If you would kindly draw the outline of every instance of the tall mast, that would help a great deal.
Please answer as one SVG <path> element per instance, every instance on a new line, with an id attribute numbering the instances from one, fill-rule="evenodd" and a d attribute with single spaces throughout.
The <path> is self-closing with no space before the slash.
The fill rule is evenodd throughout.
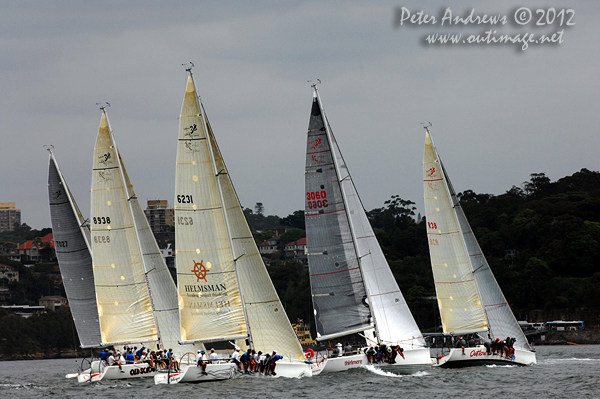
<path id="1" fill-rule="evenodd" d="M 380 341 L 375 314 L 371 303 L 369 290 L 365 282 L 365 278 L 362 266 L 362 258 L 357 251 L 356 236 L 352 218 L 348 211 L 348 204 L 345 191 L 342 182 L 349 177 L 352 183 L 352 179 L 348 170 L 348 177 L 342 179 L 340 177 L 339 167 L 338 163 L 337 156 L 332 156 L 335 168 L 334 167 L 344 203 L 344 212 L 345 212 L 349 223 L 351 236 L 352 236 L 353 246 L 358 263 L 363 285 L 364 286 L 367 298 L 366 299 L 369 305 L 369 310 L 373 319 L 373 324 L 377 337 L 378 344 Z M 334 143 L 333 136 L 327 117 L 324 111 L 320 97 L 317 88 L 317 84 L 321 82 L 316 83 L 311 85 L 317 98 L 322 116 L 323 116 L 326 133 L 331 148 L 331 144 Z M 343 158 L 340 150 L 339 156 Z"/>
<path id="2" fill-rule="evenodd" d="M 248 333 L 249 343 L 250 349 L 254 349 L 250 325 L 249 326 L 248 318 L 244 296 L 243 288 L 240 283 L 239 276 L 237 272 L 237 260 L 246 255 L 244 253 L 236 257 L 236 255 L 233 251 L 233 244 L 229 220 L 226 210 L 225 212 L 223 192 L 219 176 L 225 172 L 217 170 L 215 159 L 212 146 L 212 131 L 209 131 L 207 119 L 195 82 L 192 70 L 194 65 L 190 62 L 190 66 L 185 70 L 189 72 L 192 82 L 196 100 L 203 126 L 207 135 L 207 143 L 212 165 L 221 205 L 227 231 L 227 235 L 232 256 L 234 267 L 236 271 L 236 278 L 239 288 L 242 308 L 244 315 L 245 322 Z"/>

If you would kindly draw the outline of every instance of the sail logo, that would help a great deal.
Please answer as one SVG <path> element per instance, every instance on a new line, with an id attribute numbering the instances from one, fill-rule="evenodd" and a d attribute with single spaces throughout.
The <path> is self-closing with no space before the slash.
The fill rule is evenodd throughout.
<path id="1" fill-rule="evenodd" d="M 322 139 L 320 138 L 317 139 L 309 142 L 310 148 L 310 149 L 314 149 L 313 150 L 320 146 L 322 143 Z"/>
<path id="2" fill-rule="evenodd" d="M 98 156 L 99 162 L 101 164 L 105 165 L 105 166 L 113 162 L 108 160 L 111 160 L 111 156 L 110 152 L 108 152 L 104 154 Z"/>
<path id="3" fill-rule="evenodd" d="M 325 157 L 322 155 L 318 156 L 316 155 L 312 155 L 311 157 L 312 161 L 318 164 L 324 164 L 325 162 Z"/>
<path id="4" fill-rule="evenodd" d="M 184 144 L 187 149 L 191 152 L 193 153 L 195 152 L 199 152 L 199 145 L 196 143 L 191 142 L 193 141 L 186 141 Z"/>
<path id="5" fill-rule="evenodd" d="M 206 277 L 208 270 L 203 264 L 203 260 L 199 261 L 201 262 L 195 262 L 197 261 L 193 260 L 194 264 L 194 267 L 191 271 L 196 275 L 197 279 L 197 281 L 203 280 L 207 283 Z"/>
<path id="6" fill-rule="evenodd" d="M 427 177 L 428 177 L 432 178 L 435 173 L 436 173 L 436 171 L 435 167 L 432 167 L 426 171 L 426 173 Z"/>
<path id="7" fill-rule="evenodd" d="M 62 194 L 62 192 L 60 189 L 58 190 L 53 194 L 53 198 L 56 199 L 60 198 Z"/>
<path id="8" fill-rule="evenodd" d="M 100 178 L 104 181 L 108 181 L 112 180 L 111 174 L 110 172 L 102 171 L 98 171 L 98 174 Z"/>
<path id="9" fill-rule="evenodd" d="M 189 136 L 191 139 L 194 135 L 194 134 L 197 130 L 197 125 L 195 124 L 192 125 L 183 129 L 185 133 L 184 132 L 184 136 Z"/>

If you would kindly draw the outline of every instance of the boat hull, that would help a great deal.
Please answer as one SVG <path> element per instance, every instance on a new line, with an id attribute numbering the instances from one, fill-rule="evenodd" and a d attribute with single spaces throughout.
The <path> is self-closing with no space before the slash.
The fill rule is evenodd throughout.
<path id="1" fill-rule="evenodd" d="M 370 363 L 366 355 L 363 353 L 355 355 L 337 357 L 335 358 L 328 358 L 321 362 L 314 364 L 313 369 L 313 375 L 324 373 L 347 371 L 347 370 L 371 365 L 375 367 L 386 371 L 407 372 L 431 367 L 432 365 L 429 348 L 417 348 L 413 349 L 404 349 L 405 360 L 401 356 L 397 356 L 396 363 L 392 364 L 386 363 Z"/>
<path id="2" fill-rule="evenodd" d="M 277 376 L 281 377 L 290 378 L 294 378 L 309 377 L 313 375 L 311 368 L 311 364 L 302 362 L 296 362 L 280 360 L 276 362 L 275 372 Z"/>
<path id="3" fill-rule="evenodd" d="M 90 369 L 82 372 L 77 375 L 78 382 L 95 382 L 105 380 L 118 380 L 138 378 L 148 377 L 152 377 L 157 373 L 157 369 L 145 363 L 133 364 L 128 364 L 122 365 L 122 373 L 118 366 L 102 366 L 99 361 L 93 361 Z"/>
<path id="4" fill-rule="evenodd" d="M 517 365 L 524 366 L 536 364 L 536 357 L 534 352 L 520 349 L 515 349 L 514 358 L 506 358 L 496 354 L 488 355 L 484 346 L 478 346 L 473 348 L 465 348 L 465 353 L 463 356 L 461 348 L 452 348 L 449 354 L 437 359 L 436 366 L 447 368 L 456 368 L 477 366 L 486 365 Z"/>
<path id="5" fill-rule="evenodd" d="M 155 384 L 197 383 L 224 380 L 233 378 L 237 375 L 242 375 L 237 370 L 237 366 L 232 363 L 224 363 L 220 364 L 208 364 L 206 368 L 206 374 L 202 374 L 202 368 L 195 365 L 181 365 L 181 372 L 169 374 L 165 373 L 157 373 L 154 377 Z"/>

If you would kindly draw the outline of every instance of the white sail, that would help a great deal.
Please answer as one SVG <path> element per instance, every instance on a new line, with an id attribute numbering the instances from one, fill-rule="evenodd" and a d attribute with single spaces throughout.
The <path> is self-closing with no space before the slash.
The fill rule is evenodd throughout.
<path id="1" fill-rule="evenodd" d="M 197 336 L 191 339 L 207 340 L 207 332 L 217 331 L 211 335 L 224 337 L 226 332 L 245 348 L 243 338 L 249 335 L 252 346 L 263 351 L 277 350 L 280 354 L 299 360 L 305 360 L 303 351 L 274 288 L 255 243 L 200 100 L 196 92 L 193 77 L 189 76 L 180 124 L 176 187 L 176 211 L 177 260 L 182 330 L 190 340 L 190 326 L 197 325 Z M 205 285 L 218 285 L 219 289 L 212 292 L 219 308 L 206 306 L 211 313 L 194 312 L 190 307 L 191 301 L 201 301 L 193 297 L 192 286 L 201 287 L 199 279 L 204 279 Z M 198 254 L 202 256 L 203 268 L 196 267 Z M 202 326 L 202 317 L 217 326 Z M 182 246 L 181 238 L 184 244 L 184 257 L 179 257 Z M 189 217 L 194 218 L 191 225 Z"/>
<path id="2" fill-rule="evenodd" d="M 424 178 L 424 196 L 426 215 L 428 240 L 432 267 L 440 312 L 444 332 L 462 333 L 469 332 L 486 331 L 488 326 L 481 298 L 478 290 L 463 236 L 455 210 L 461 205 L 451 198 L 447 179 L 429 133 L 426 136 L 423 166 Z"/>
<path id="3" fill-rule="evenodd" d="M 334 312 L 329 318 L 317 317 L 317 326 L 346 323 L 357 311 L 364 312 L 364 302 L 369 303 L 379 341 L 390 344 L 411 343 L 418 345 L 425 345 L 420 331 L 406 303 L 376 238 L 348 169 L 321 105 L 321 101 L 315 86 L 308 138 L 306 176 L 306 219 L 309 260 L 311 271 L 311 285 L 313 292 L 313 302 L 321 309 L 316 311 L 316 316 L 328 310 Z M 350 288 L 355 298 L 360 297 L 361 292 L 368 296 L 368 300 L 358 304 L 350 305 L 340 302 L 343 308 L 320 304 L 318 285 L 328 277 L 340 274 L 339 262 L 332 255 L 342 248 L 350 248 L 344 251 L 348 264 L 360 268 L 359 277 L 346 282 L 337 278 L 336 284 L 345 283 L 345 287 Z M 319 223 L 318 219 L 326 218 L 329 212 L 337 215 L 323 223 Z M 326 254 L 319 248 L 330 239 Z M 320 200 L 315 201 L 312 194 L 315 190 L 319 192 Z M 340 328 L 338 335 L 344 335 L 349 332 Z M 348 232 L 342 236 L 335 233 L 339 230 Z M 333 266 L 328 270 L 324 269 L 328 262 Z M 323 198 L 333 198 L 325 203 Z M 329 272 L 324 277 L 321 271 Z M 346 294 L 346 301 L 352 298 Z M 371 327 L 363 325 L 363 330 Z"/>
<path id="4" fill-rule="evenodd" d="M 181 337 L 183 341 L 201 341 L 206 342 L 228 340 L 248 337 L 248 333 L 237 276 L 218 184 L 219 175 L 224 172 L 217 168 L 212 159 L 207 124 L 199 107 L 192 77 L 188 80 L 180 118 L 175 187 L 176 253 L 177 277 L 179 293 L 179 309 L 181 321 Z"/>
<path id="5" fill-rule="evenodd" d="M 90 248 L 90 231 L 68 187 L 55 159 L 53 152 L 49 149 L 50 153 L 48 184 L 50 211 L 56 255 L 58 259 L 61 274 L 70 308 L 82 348 L 97 347 L 101 344 L 100 330 L 92 264 L 92 258 Z"/>
<path id="6" fill-rule="evenodd" d="M 137 342 L 156 341 L 158 337 L 153 311 L 140 250 L 130 209 L 118 153 L 111 134 L 106 112 L 103 112 L 94 152 L 93 172 L 91 196 L 91 241 L 93 266 L 102 341 L 104 345 Z"/>

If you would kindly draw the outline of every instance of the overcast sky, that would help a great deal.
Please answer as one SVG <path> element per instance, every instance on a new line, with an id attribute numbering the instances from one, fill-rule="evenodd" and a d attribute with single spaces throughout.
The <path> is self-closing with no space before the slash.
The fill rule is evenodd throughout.
<path id="1" fill-rule="evenodd" d="M 290 1 L 205 2 L 197 1 L 0 1 L 0 202 L 15 202 L 22 212 L 22 222 L 38 229 L 50 226 L 47 192 L 48 155 L 43 146 L 51 143 L 61 169 L 82 211 L 89 217 L 92 154 L 101 114 L 96 103 L 110 101 L 109 116 L 118 147 L 142 204 L 148 199 L 166 199 L 173 205 L 177 129 L 187 76 L 182 63 L 194 62 L 197 86 L 243 207 L 252 207 L 262 201 L 266 214 L 287 215 L 304 207 L 304 168 L 307 128 L 312 98 L 309 80 L 321 78 L 320 93 L 327 115 L 367 211 L 380 206 L 393 194 L 414 201 L 423 212 L 422 163 L 424 135 L 420 122 L 433 122 L 432 135 L 457 191 L 471 190 L 498 195 L 529 179 L 531 173 L 544 172 L 553 181 L 585 168 L 599 171 L 600 79 L 600 2 L 590 1 L 567 1 L 476 2 L 475 14 L 503 14 L 511 21 L 517 7 L 529 7 L 534 14 L 531 24 L 439 26 L 445 9 L 450 7 L 455 16 L 469 14 L 474 2 L 450 1 Z M 425 36 L 438 33 L 479 34 L 492 28 L 501 34 L 533 33 L 537 36 L 564 30 L 561 44 L 534 45 L 521 51 L 521 44 L 426 45 Z M 573 26 L 535 26 L 537 8 L 567 6 L 574 10 Z M 413 13 L 421 10 L 437 18 L 437 25 L 394 25 L 395 9 L 404 6 Z"/>

